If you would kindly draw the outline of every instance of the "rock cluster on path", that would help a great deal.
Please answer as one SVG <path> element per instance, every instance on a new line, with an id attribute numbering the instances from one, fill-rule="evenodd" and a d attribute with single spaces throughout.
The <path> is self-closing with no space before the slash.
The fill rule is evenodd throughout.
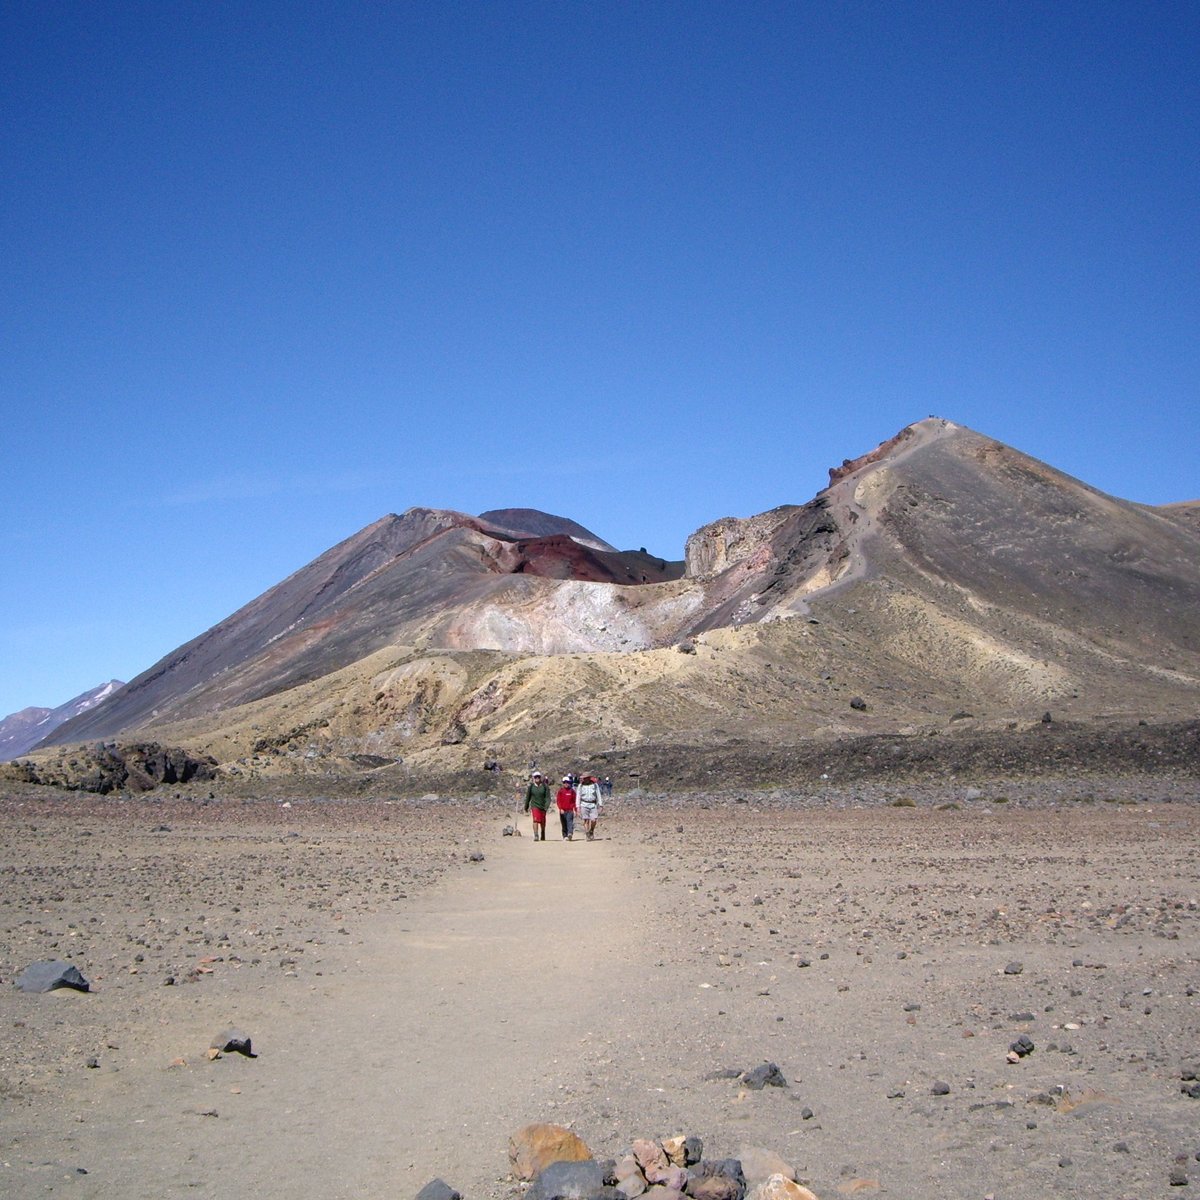
<path id="1" fill-rule="evenodd" d="M 736 1158 L 703 1159 L 703 1142 L 699 1137 L 679 1135 L 660 1140 L 637 1138 L 616 1160 L 597 1160 L 582 1139 L 561 1125 L 533 1124 L 516 1131 L 509 1140 L 509 1157 L 515 1179 L 531 1182 L 525 1200 L 698 1200 L 818 1200 L 814 1193 L 796 1181 L 794 1169 L 776 1153 L 760 1147 L 745 1147 Z M 429 1191 L 437 1186 L 449 1188 L 437 1179 L 424 1187 L 416 1200 L 449 1200 Z"/>

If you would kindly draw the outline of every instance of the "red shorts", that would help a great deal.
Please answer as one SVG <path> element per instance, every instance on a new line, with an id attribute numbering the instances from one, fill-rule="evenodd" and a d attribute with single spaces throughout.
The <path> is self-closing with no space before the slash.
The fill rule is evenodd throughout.
<path id="1" fill-rule="evenodd" d="M 546 811 L 535 807 L 530 810 L 532 818 L 534 824 L 544 825 L 546 821 Z"/>

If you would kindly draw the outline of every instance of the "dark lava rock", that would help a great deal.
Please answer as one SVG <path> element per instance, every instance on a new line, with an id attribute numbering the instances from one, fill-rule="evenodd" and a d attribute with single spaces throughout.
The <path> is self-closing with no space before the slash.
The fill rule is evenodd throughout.
<path id="1" fill-rule="evenodd" d="M 75 966 L 59 960 L 41 960 L 30 965 L 14 981 L 16 988 L 27 993 L 44 993 L 60 988 L 70 988 L 84 992 L 90 991 L 90 984 Z"/>
<path id="2" fill-rule="evenodd" d="M 355 753 L 347 756 L 347 761 L 358 767 L 370 770 L 390 765 L 394 760 L 379 755 L 366 753 Z M 260 739 L 255 745 L 254 750 L 259 751 L 267 748 L 265 744 L 266 739 Z"/>
<path id="3" fill-rule="evenodd" d="M 252 1051 L 251 1037 L 238 1029 L 230 1028 L 217 1035 L 210 1044 L 210 1048 L 229 1053 L 238 1053 L 251 1058 L 257 1057 Z"/>
<path id="4" fill-rule="evenodd" d="M 936 1081 L 931 1088 L 931 1094 L 938 1096 L 944 1096 L 949 1094 L 951 1090 L 950 1085 L 944 1081 Z"/>
<path id="5" fill-rule="evenodd" d="M 440 1178 L 435 1178 L 421 1188 L 414 1200 L 462 1200 L 460 1193 Z"/>
<path id="6" fill-rule="evenodd" d="M 1028 1035 L 1022 1034 L 1010 1045 L 1010 1050 L 1019 1056 L 1024 1057 L 1032 1053 L 1035 1047 L 1034 1043 Z"/>
<path id="7" fill-rule="evenodd" d="M 557 1162 L 549 1165 L 536 1176 L 525 1195 L 525 1200 L 622 1200 L 621 1194 L 607 1183 L 608 1173 L 604 1165 L 594 1160 L 587 1160 L 578 1162 Z"/>
<path id="8" fill-rule="evenodd" d="M 1020 975 L 1023 971 L 1023 963 L 1019 961 L 1014 961 L 1009 963 L 1004 967 L 1003 974 L 1008 975 Z"/>
<path id="9" fill-rule="evenodd" d="M 865 700 L 858 696 L 854 696 L 849 702 L 850 707 L 857 711 L 866 711 L 868 706 Z"/>
<path id="10" fill-rule="evenodd" d="M 701 1200 L 743 1200 L 746 1188 L 746 1182 L 740 1160 L 736 1159 L 701 1160 L 689 1172 L 690 1177 L 686 1190 L 689 1195 Z"/>
<path id="11" fill-rule="evenodd" d="M 113 743 L 75 748 L 68 757 L 39 763 L 23 762 L 12 764 L 7 774 L 29 783 L 104 794 L 119 790 L 148 791 L 162 784 L 173 784 L 216 778 L 217 762 L 210 757 L 194 757 L 179 747 L 164 747 L 157 743 Z"/>
<path id="12" fill-rule="evenodd" d="M 765 1062 L 759 1066 L 745 1072 L 741 1077 L 741 1081 L 751 1090 L 760 1090 L 766 1086 L 784 1088 L 788 1086 L 787 1081 L 777 1065 L 771 1062 Z"/>

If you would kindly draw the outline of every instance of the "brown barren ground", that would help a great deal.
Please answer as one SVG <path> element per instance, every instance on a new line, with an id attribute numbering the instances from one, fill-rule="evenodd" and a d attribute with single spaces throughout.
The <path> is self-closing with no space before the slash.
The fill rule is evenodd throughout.
<path id="1" fill-rule="evenodd" d="M 1166 1195 L 1172 1170 L 1200 1178 L 1200 1102 L 1181 1093 L 1181 1068 L 1200 1052 L 1200 789 L 1196 784 L 1131 779 L 892 790 L 831 788 L 808 794 L 615 799 L 594 842 L 501 837 L 514 806 L 495 801 L 274 802 L 187 798 L 124 802 L 25 789 L 0 804 L 0 1193 L 9 1196 L 410 1196 L 437 1174 L 471 1197 L 516 1197 L 505 1154 L 508 1134 L 531 1120 L 569 1123 L 602 1158 L 617 1155 L 634 1136 L 701 1135 L 711 1158 L 762 1145 L 785 1157 L 822 1200 L 845 1194 L 1008 1198 Z M 21 995 L 10 982 L 32 960 L 67 958 L 95 984 L 92 994 Z M 754 1092 L 714 1073 L 775 1061 L 791 1086 Z M 209 1040 L 232 1025 L 251 1035 L 258 1057 L 206 1058 Z M 1022 1033 L 1036 1049 L 1014 1064 L 1005 1055 Z"/>

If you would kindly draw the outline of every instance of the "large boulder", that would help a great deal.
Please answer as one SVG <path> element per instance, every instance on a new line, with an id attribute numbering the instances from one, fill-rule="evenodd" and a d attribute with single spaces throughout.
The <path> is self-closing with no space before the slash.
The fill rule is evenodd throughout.
<path id="1" fill-rule="evenodd" d="M 525 1196 L 525 1200 L 622 1200 L 622 1195 L 607 1183 L 608 1173 L 603 1165 L 591 1159 L 583 1161 L 562 1161 L 554 1162 L 538 1173 Z"/>
<path id="2" fill-rule="evenodd" d="M 61 960 L 41 960 L 30 965 L 14 981 L 16 987 L 23 992 L 32 993 L 43 993 L 62 988 L 67 988 L 85 992 L 90 991 L 90 984 L 77 968 Z"/>
<path id="3" fill-rule="evenodd" d="M 509 1142 L 509 1157 L 514 1173 L 518 1179 L 531 1180 L 547 1167 L 556 1162 L 578 1162 L 594 1158 L 591 1151 L 577 1135 L 564 1127 L 548 1123 L 533 1123 L 522 1128 L 511 1136 Z"/>

